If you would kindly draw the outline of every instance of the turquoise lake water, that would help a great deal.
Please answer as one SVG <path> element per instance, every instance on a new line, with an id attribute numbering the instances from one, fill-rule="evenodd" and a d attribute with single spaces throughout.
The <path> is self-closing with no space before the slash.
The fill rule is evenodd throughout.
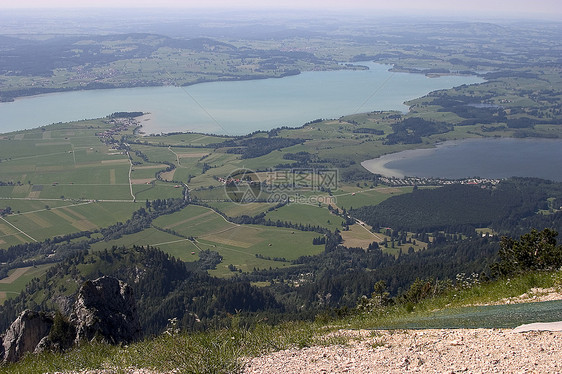
<path id="1" fill-rule="evenodd" d="M 403 102 L 426 94 L 435 90 L 482 82 L 481 78 L 470 76 L 450 76 L 431 78 L 418 74 L 388 72 L 390 66 L 371 63 L 358 63 L 367 66 L 369 70 L 347 70 L 320 72 L 305 72 L 299 75 L 282 78 L 229 82 L 213 82 L 184 87 L 153 87 L 65 92 L 22 98 L 10 103 L 0 103 L 0 132 L 5 132 L 32 128 L 53 123 L 102 117 L 118 111 L 137 111 L 150 112 L 153 119 L 143 124 L 143 131 L 149 133 L 197 131 L 209 133 L 237 135 L 284 126 L 296 127 L 319 118 L 338 118 L 343 115 L 378 110 L 408 110 Z"/>

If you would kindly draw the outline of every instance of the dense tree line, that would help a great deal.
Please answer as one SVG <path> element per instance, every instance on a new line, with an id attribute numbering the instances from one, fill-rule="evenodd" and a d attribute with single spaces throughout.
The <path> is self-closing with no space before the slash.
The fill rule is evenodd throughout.
<path id="1" fill-rule="evenodd" d="M 415 189 L 413 193 L 392 197 L 375 206 L 368 206 L 353 210 L 352 214 L 375 228 L 382 227 L 391 227 L 395 230 L 423 231 L 430 232 L 436 230 L 450 230 L 456 226 L 491 227 L 508 233 L 521 224 L 523 229 L 528 228 L 528 222 L 548 222 L 555 223 L 560 221 L 559 212 L 544 216 L 536 215 L 539 210 L 548 208 L 548 198 L 554 198 L 554 205 L 560 206 L 562 202 L 562 184 L 531 178 L 514 178 L 500 182 L 495 188 L 483 188 L 479 186 L 457 184 L 434 189 Z"/>
<path id="2" fill-rule="evenodd" d="M 230 140 L 220 143 L 214 144 L 213 147 L 220 148 L 227 147 L 227 153 L 241 154 L 242 159 L 259 157 L 268 154 L 272 151 L 303 143 L 306 139 L 300 139 L 271 137 L 267 138 L 263 137 L 253 137 L 251 138 L 243 138 Z"/>
<path id="3" fill-rule="evenodd" d="M 284 153 L 283 155 L 283 159 L 297 161 L 298 163 L 307 164 L 312 161 L 313 157 L 315 156 L 310 153 L 305 151 L 299 151 L 301 152 L 293 153 Z"/>
<path id="4" fill-rule="evenodd" d="M 369 134 L 376 135 L 384 135 L 384 131 L 382 130 L 370 128 L 357 128 L 352 130 L 353 133 Z"/>
<path id="5" fill-rule="evenodd" d="M 271 226 L 289 228 L 301 231 L 312 231 L 317 232 L 322 234 L 326 234 L 329 230 L 321 226 L 316 225 L 298 223 L 294 223 L 286 221 L 277 220 L 265 219 L 265 213 L 262 213 L 252 217 L 246 215 L 230 218 L 232 222 L 240 224 L 258 224 L 266 226 Z"/>
<path id="6" fill-rule="evenodd" d="M 408 144 L 414 144 L 423 142 L 421 138 L 430 135 L 448 132 L 453 130 L 453 126 L 448 124 L 433 121 L 429 121 L 422 118 L 412 117 L 403 120 L 393 125 L 392 126 L 394 132 L 388 135 L 387 136 L 384 144 L 390 145 L 399 143 Z"/>
<path id="7" fill-rule="evenodd" d="M 145 113 L 141 112 L 135 111 L 137 112 L 115 112 L 110 115 L 109 114 L 109 118 L 133 118 L 141 116 Z"/>

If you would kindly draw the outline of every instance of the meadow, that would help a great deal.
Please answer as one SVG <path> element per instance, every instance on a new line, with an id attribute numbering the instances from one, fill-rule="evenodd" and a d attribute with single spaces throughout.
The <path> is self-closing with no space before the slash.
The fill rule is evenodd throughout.
<path id="1" fill-rule="evenodd" d="M 342 175 L 350 170 L 362 170 L 358 163 L 367 158 L 420 145 L 401 145 L 383 146 L 383 137 L 374 134 L 353 132 L 359 126 L 389 134 L 392 130 L 395 112 L 376 112 L 350 115 L 339 119 L 312 123 L 296 129 L 280 129 L 278 137 L 303 139 L 303 144 L 291 145 L 257 157 L 244 158 L 223 148 L 212 146 L 229 139 L 203 134 L 179 133 L 167 135 L 149 136 L 134 132 L 138 122 L 126 126 L 104 119 L 55 124 L 36 129 L 5 134 L 0 137 L 0 209 L 10 208 L 11 212 L 0 220 L 0 245 L 4 248 L 13 245 L 37 241 L 82 231 L 96 231 L 127 219 L 147 201 L 184 197 L 184 183 L 188 185 L 190 199 L 201 202 L 209 207 L 191 205 L 178 212 L 155 219 L 150 228 L 112 240 L 93 243 L 92 250 L 100 250 L 113 246 L 151 245 L 156 246 L 185 261 L 197 261 L 200 250 L 218 251 L 224 260 L 209 273 L 226 278 L 239 271 L 290 266 L 290 261 L 302 256 L 320 253 L 324 247 L 312 245 L 312 240 L 320 234 L 279 227 L 236 224 L 223 217 L 255 216 L 264 213 L 266 220 L 285 222 L 292 225 L 317 226 L 331 231 L 344 230 L 343 219 L 327 210 L 329 203 L 334 208 L 347 209 L 376 204 L 392 196 L 411 192 L 411 187 L 396 188 L 377 186 L 373 179 L 345 181 Z M 279 201 L 239 204 L 231 202 L 220 180 L 239 168 L 255 170 L 270 170 L 277 165 L 292 164 L 291 154 L 308 153 L 321 164 L 339 170 L 338 187 L 329 194 L 324 191 L 294 188 L 288 193 L 294 203 L 272 209 Z M 343 235 L 345 245 L 367 248 L 373 240 L 381 243 L 387 236 L 353 224 Z M 409 249 L 403 245 L 384 249 L 394 255 Z M 265 200 L 279 191 L 274 189 L 259 196 Z M 124 148 L 115 137 L 121 137 L 130 143 Z M 256 174 L 264 181 L 268 179 L 267 171 Z M 418 243 L 415 250 L 424 249 L 424 243 Z M 265 137 L 261 132 L 252 137 Z M 279 170 L 293 170 L 286 166 Z"/>
<path id="2" fill-rule="evenodd" d="M 325 208 L 317 205 L 299 204 L 289 204 L 267 213 L 265 218 L 275 221 L 289 222 L 295 224 L 309 225 L 322 227 L 333 231 L 337 229 L 342 230 L 344 219 L 333 214 Z"/>
<path id="3" fill-rule="evenodd" d="M 26 211 L 22 210 L 18 213 L 4 217 L 0 224 L 0 230 L 4 232 L 4 236 L 0 239 L 4 242 L 3 246 L 9 246 L 34 241 L 40 241 L 57 236 L 63 236 L 70 233 L 82 231 L 93 231 L 130 218 L 131 214 L 141 206 L 140 204 L 116 202 L 86 202 L 56 207 L 51 207 L 48 200 L 43 208 Z"/>
<path id="4" fill-rule="evenodd" d="M 227 268 L 230 264 L 243 271 L 251 271 L 255 268 L 262 268 L 288 266 L 288 262 L 304 255 L 312 255 L 322 251 L 322 246 L 313 246 L 312 241 L 319 234 L 311 232 L 303 232 L 291 229 L 253 225 L 241 225 L 230 222 L 212 209 L 199 206 L 188 206 L 179 212 L 158 218 L 153 222 L 153 226 L 178 234 L 177 240 L 183 238 L 191 238 L 191 241 L 180 241 L 159 247 L 172 255 L 180 247 L 195 247 L 199 250 L 209 250 L 218 252 L 223 258 L 222 263 L 214 270 L 209 273 L 219 276 L 230 276 L 233 272 Z M 268 258 L 283 258 L 288 261 L 273 261 Z M 290 241 L 291 245 L 287 246 Z"/>
<path id="5" fill-rule="evenodd" d="M 19 294 L 20 292 L 33 278 L 37 278 L 43 275 L 52 264 L 44 264 L 46 265 L 31 266 L 10 270 L 8 277 L 0 280 L 0 304 L 7 298 L 13 297 Z"/>

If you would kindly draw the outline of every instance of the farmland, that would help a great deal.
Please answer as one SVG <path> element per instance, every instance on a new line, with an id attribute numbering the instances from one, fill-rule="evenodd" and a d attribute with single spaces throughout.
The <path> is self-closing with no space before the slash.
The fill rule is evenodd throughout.
<path id="1" fill-rule="evenodd" d="M 365 103 L 357 103 L 357 110 L 338 118 L 316 119 L 297 128 L 280 128 L 237 137 L 195 133 L 143 134 L 141 113 L 56 124 L 0 135 L 0 248 L 5 260 L 1 267 L 0 299 L 12 298 L 34 277 L 86 250 L 107 258 L 104 253 L 126 251 L 136 246 L 153 246 L 187 263 L 190 270 L 197 269 L 220 278 L 243 279 L 273 291 L 291 307 L 322 308 L 336 306 L 339 301 L 352 306 L 360 295 L 372 292 L 372 279 L 386 279 L 392 293 L 406 288 L 414 276 L 455 276 L 454 272 L 483 271 L 482 258 L 493 255 L 496 236 L 515 228 L 513 222 L 478 222 L 479 234 L 469 225 L 440 225 L 424 231 L 400 221 L 392 225 L 375 220 L 380 214 L 365 215 L 376 228 L 349 215 L 363 209 L 370 213 L 372 205 L 403 206 L 401 199 L 425 190 L 425 184 L 391 183 L 366 171 L 360 162 L 390 153 L 417 148 L 430 148 L 445 140 L 494 137 L 562 137 L 560 122 L 560 74 L 556 63 L 559 53 L 559 33 L 544 25 L 504 25 L 499 29 L 478 23 L 462 26 L 442 23 L 438 30 L 427 25 L 390 25 L 355 20 L 355 24 L 331 26 L 311 33 L 305 24 L 257 38 L 238 30 L 244 37 L 226 37 L 222 26 L 210 22 L 206 30 L 214 30 L 215 38 L 185 38 L 146 33 L 119 35 L 63 35 L 50 39 L 52 51 L 38 38 L 11 38 L 4 41 L 14 60 L 3 60 L 0 67 L 0 100 L 9 101 L 22 96 L 59 91 L 124 87 L 184 86 L 204 82 L 241 80 L 292 75 L 309 71 L 364 68 L 350 63 L 369 61 L 391 65 L 392 73 L 409 72 L 433 77 L 444 74 L 480 76 L 485 82 L 430 93 L 407 102 L 408 112 L 388 111 L 366 112 Z M 525 224 L 543 223 L 556 215 L 557 189 L 541 185 L 535 197 L 538 209 L 526 211 Z M 12 62 L 24 60 L 31 45 L 45 58 L 20 66 Z M 496 185 L 481 184 L 482 190 L 493 191 Z M 391 88 L 383 83 L 372 92 Z M 497 51 L 489 54 L 491 39 Z M 89 268 L 93 264 L 81 264 L 77 269 Z M 449 38 L 434 38 L 444 32 Z M 534 216 L 536 210 L 549 215 Z"/>
<path id="2" fill-rule="evenodd" d="M 356 328 L 426 326 L 426 312 L 467 303 L 472 292 L 485 302 L 518 295 L 536 287 L 560 287 L 561 246 L 555 241 L 562 230 L 562 184 L 554 174 L 557 148 L 562 138 L 562 89 L 559 22 L 522 22 L 431 19 L 411 17 L 398 19 L 341 12 L 316 17 L 316 13 L 230 13 L 225 8 L 213 13 L 167 14 L 152 7 L 149 11 L 97 10 L 87 15 L 56 14 L 55 18 L 29 10 L 0 15 L 0 120 L 0 206 L 0 331 L 5 330 L 25 310 L 55 313 L 53 327 L 41 347 L 65 347 L 78 317 L 79 288 L 102 276 L 119 278 L 122 294 L 138 315 L 142 343 L 126 342 L 125 350 L 94 342 L 69 351 L 25 356 L 23 366 L 1 366 L 20 372 L 124 370 L 123 352 L 142 358 L 125 365 L 143 370 L 239 372 L 249 356 L 287 348 L 276 334 L 295 333 L 297 347 L 343 342 L 338 337 L 318 340 L 309 335 L 338 325 Z M 531 144 L 536 160 L 520 148 L 505 156 L 482 150 L 428 162 L 439 170 L 422 174 L 423 166 L 401 167 L 373 158 L 411 150 L 416 155 L 464 145 L 467 138 L 484 143 Z M 516 166 L 515 176 L 481 175 L 484 167 L 501 158 Z M 449 319 L 452 312 L 437 312 L 438 325 L 461 326 L 466 322 Z M 83 96 L 92 115 L 67 97 Z M 444 159 L 460 174 L 442 174 Z M 171 355 L 160 370 L 153 357 Z M 546 177 L 526 172 L 546 165 Z M 248 339 L 261 342 L 247 355 Z M 525 313 L 522 323 L 545 316 Z M 227 97 L 232 87 L 238 101 L 233 106 Z M 219 367 L 225 354 L 234 365 Z M 388 168 L 400 172 L 404 177 L 387 176 Z M 41 370 L 43 356 L 53 363 Z M 470 320 L 483 310 L 468 310 Z M 490 319 L 491 328 L 506 321 Z M 468 160 L 479 164 L 470 170 Z"/>
<path id="3" fill-rule="evenodd" d="M 21 290 L 25 288 L 26 284 L 34 278 L 42 276 L 51 265 L 42 265 L 38 266 L 33 266 L 15 269 L 10 272 L 8 277 L 0 280 L 0 303 L 4 301 L 7 298 L 17 295 Z"/>
<path id="4" fill-rule="evenodd" d="M 375 241 L 384 251 L 397 257 L 402 253 L 424 250 L 436 234 L 432 232 L 425 242 L 410 232 L 402 232 L 400 241 L 394 232 L 380 232 L 344 216 L 342 212 L 380 203 L 392 197 L 413 192 L 413 186 L 393 187 L 381 185 L 376 176 L 366 172 L 360 165 L 363 160 L 402 150 L 431 146 L 443 140 L 470 137 L 498 136 L 500 132 L 485 133 L 486 123 L 454 126 L 446 132 L 424 134 L 420 143 L 406 141 L 390 142 L 398 125 L 414 121 L 437 120 L 442 114 L 453 124 L 463 121 L 447 108 L 432 103 L 441 100 L 430 95 L 409 102 L 413 109 L 409 113 L 385 112 L 358 113 L 336 119 L 321 120 L 293 129 L 278 129 L 269 133 L 259 132 L 243 137 L 222 137 L 203 134 L 179 133 L 147 136 L 138 132 L 140 122 L 136 119 L 107 117 L 99 119 L 55 124 L 35 129 L 4 134 L 0 138 L 0 210 L 9 211 L 0 222 L 0 248 L 45 241 L 53 237 L 73 236 L 68 243 L 88 239 L 91 250 L 100 251 L 115 246 L 151 245 L 187 262 L 198 263 L 201 253 L 208 251 L 218 253 L 222 261 L 206 271 L 215 276 L 230 277 L 240 273 L 249 274 L 255 270 L 289 268 L 299 257 L 320 254 L 324 247 L 312 243 L 330 232 L 340 232 L 343 245 L 366 249 Z M 104 238 L 101 231 L 130 220 L 132 214 L 156 201 L 169 199 L 184 200 L 187 205 L 178 211 L 156 217 L 145 227 Z M 227 179 L 235 170 L 255 170 L 254 176 L 261 183 L 256 201 L 233 201 L 225 185 Z M 263 144 L 285 144 L 262 154 L 244 153 L 258 140 Z M 534 131 L 552 134 L 559 132 L 559 126 L 535 126 Z M 468 87 L 446 91 L 452 97 L 466 94 Z M 512 136 L 520 130 L 503 127 L 501 136 Z M 48 261 L 45 257 L 35 256 L 33 260 Z M 328 169 L 336 178 L 321 173 Z M 483 89 L 499 88 L 485 85 Z"/>
<path id="5" fill-rule="evenodd" d="M 324 247 L 311 243 L 322 234 L 295 229 L 299 224 L 332 231 L 343 228 L 344 219 L 329 212 L 325 203 L 307 205 L 300 202 L 329 197 L 324 191 L 300 191 L 298 203 L 282 206 L 277 201 L 237 204 L 230 201 L 218 179 L 223 178 L 236 168 L 247 165 L 259 170 L 285 161 L 284 154 L 301 151 L 302 146 L 295 146 L 247 160 L 213 146 L 231 139 L 197 134 L 177 134 L 153 136 L 132 135 L 137 121 L 109 118 L 56 124 L 32 130 L 4 134 L 0 140 L 0 176 L 0 209 L 10 211 L 0 222 L 0 243 L 3 248 L 21 244 L 41 242 L 56 236 L 92 234 L 91 250 L 98 251 L 114 246 L 151 245 L 188 262 L 198 261 L 200 252 L 208 250 L 219 253 L 223 260 L 209 273 L 227 278 L 238 272 L 250 272 L 255 269 L 287 267 L 299 257 L 320 253 Z M 100 241 L 100 230 L 127 220 L 148 201 L 183 198 L 187 185 L 189 197 L 208 206 L 189 205 L 177 212 L 157 218 L 144 230 Z M 312 132 L 319 149 L 332 147 L 342 142 L 337 135 L 343 130 L 332 131 L 333 122 L 326 122 L 326 132 Z M 264 219 L 273 222 L 281 221 L 283 225 L 240 224 L 228 219 L 265 214 Z M 381 201 L 391 194 L 383 192 L 367 191 L 360 199 L 365 204 Z M 360 189 L 344 184 L 337 194 L 345 208 L 347 194 Z M 308 131 L 307 127 L 293 130 L 282 130 L 282 137 L 297 138 Z M 129 143 L 128 148 L 115 141 L 118 136 L 125 136 Z M 261 196 L 268 198 L 278 195 L 276 187 Z M 260 178 L 267 179 L 268 173 L 259 173 Z M 352 229 L 347 236 L 356 232 Z"/>

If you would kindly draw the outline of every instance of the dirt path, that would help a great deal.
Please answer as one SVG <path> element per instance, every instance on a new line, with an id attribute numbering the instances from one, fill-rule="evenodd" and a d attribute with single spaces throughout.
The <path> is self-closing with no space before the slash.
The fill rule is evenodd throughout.
<path id="1" fill-rule="evenodd" d="M 26 236 L 30 239 L 35 242 L 37 242 L 37 240 L 32 237 L 28 234 L 23 231 L 5 219 L 6 218 L 1 217 L 0 218 L 2 220 L 9 225 L 15 229 L 22 234 Z"/>
<path id="2" fill-rule="evenodd" d="M 128 152 L 127 151 L 127 155 L 129 159 L 129 164 L 130 164 L 128 176 L 130 191 L 130 193 L 133 199 L 133 201 L 136 201 L 136 198 L 133 192 L 133 187 L 132 178 L 133 165 L 132 160 Z"/>

